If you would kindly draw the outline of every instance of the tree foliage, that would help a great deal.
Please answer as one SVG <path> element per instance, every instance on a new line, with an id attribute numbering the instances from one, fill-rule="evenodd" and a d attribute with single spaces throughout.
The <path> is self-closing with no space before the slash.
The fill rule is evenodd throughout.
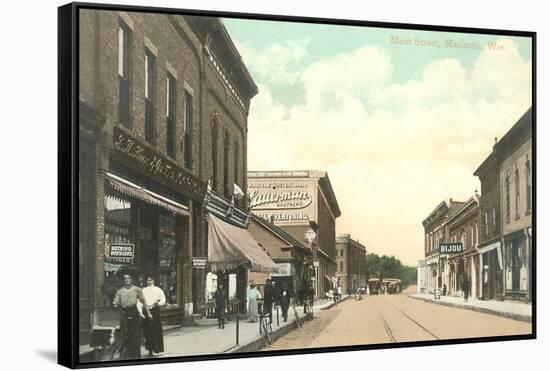
<path id="1" fill-rule="evenodd" d="M 401 279 L 403 288 L 416 283 L 416 278 L 417 272 L 416 267 L 412 267 L 404 265 L 398 259 L 393 256 L 390 257 L 386 255 L 380 256 L 374 253 L 369 253 L 366 257 L 366 273 L 367 279 L 374 278 L 378 278 L 382 279 L 387 278 L 396 278 Z"/>

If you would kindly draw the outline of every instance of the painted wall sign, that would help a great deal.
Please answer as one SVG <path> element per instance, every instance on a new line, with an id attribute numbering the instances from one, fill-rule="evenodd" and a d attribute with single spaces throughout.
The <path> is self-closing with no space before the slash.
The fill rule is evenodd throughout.
<path id="1" fill-rule="evenodd" d="M 464 247 L 462 242 L 457 242 L 453 243 L 444 243 L 440 244 L 440 253 L 443 254 L 452 254 L 459 253 L 464 251 Z"/>
<path id="2" fill-rule="evenodd" d="M 317 183 L 315 179 L 286 178 L 256 178 L 249 181 L 248 188 L 249 203 L 252 210 L 259 216 L 267 220 L 272 220 L 275 224 L 284 225 L 303 225 L 316 220 L 316 207 Z"/>
<path id="3" fill-rule="evenodd" d="M 115 128 L 114 137 L 113 154 L 123 161 L 137 167 L 142 171 L 148 173 L 167 185 L 192 198 L 202 200 L 206 191 L 206 184 L 186 170 L 177 166 L 163 155 L 141 144 L 135 139 L 119 128 Z"/>

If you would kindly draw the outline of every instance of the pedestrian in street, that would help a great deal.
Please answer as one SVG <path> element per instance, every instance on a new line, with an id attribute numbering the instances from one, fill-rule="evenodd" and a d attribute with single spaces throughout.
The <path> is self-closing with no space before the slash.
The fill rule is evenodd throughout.
<path id="1" fill-rule="evenodd" d="M 269 323 L 272 323 L 272 311 L 274 302 L 276 298 L 276 289 L 272 280 L 268 279 L 267 278 L 264 290 L 264 315 L 269 317 Z"/>
<path id="2" fill-rule="evenodd" d="M 154 353 L 156 354 L 164 352 L 163 333 L 160 317 L 160 307 L 166 305 L 166 298 L 162 289 L 155 285 L 155 281 L 153 275 L 147 275 L 147 286 L 142 290 L 146 305 L 148 307 L 153 320 L 147 321 L 143 325 L 143 330 L 146 342 L 144 343 L 150 357 Z"/>
<path id="3" fill-rule="evenodd" d="M 341 285 L 338 285 L 337 291 L 338 295 L 338 300 L 339 302 L 342 298 L 342 289 Z"/>
<path id="4" fill-rule="evenodd" d="M 261 299 L 261 294 L 258 289 L 254 281 L 251 281 L 250 285 L 250 289 L 248 295 L 248 316 L 250 322 L 257 322 L 259 314 L 258 311 L 258 300 Z"/>
<path id="5" fill-rule="evenodd" d="M 218 329 L 225 329 L 225 293 L 223 284 L 219 283 L 216 291 L 214 294 L 214 301 L 218 323 Z"/>
<path id="6" fill-rule="evenodd" d="M 145 314 L 146 321 L 152 320 L 152 317 L 143 295 L 142 289 L 132 284 L 132 276 L 128 273 L 123 275 L 124 286 L 117 291 L 113 301 L 113 305 L 121 310 L 120 324 L 120 331 L 122 342 L 122 346 L 124 350 L 123 355 L 123 359 L 137 359 L 141 358 L 141 317 L 138 308 L 138 302 L 142 303 Z"/>
<path id="7" fill-rule="evenodd" d="M 465 302 L 468 302 L 468 299 L 470 291 L 470 284 L 468 276 L 465 275 L 463 281 L 463 285 L 462 289 L 463 291 Z"/>
<path id="8" fill-rule="evenodd" d="M 288 289 L 288 285 L 285 283 L 283 283 L 283 287 L 281 291 L 280 299 L 279 300 L 282 312 L 283 322 L 287 322 L 289 305 L 290 303 L 290 294 Z"/>

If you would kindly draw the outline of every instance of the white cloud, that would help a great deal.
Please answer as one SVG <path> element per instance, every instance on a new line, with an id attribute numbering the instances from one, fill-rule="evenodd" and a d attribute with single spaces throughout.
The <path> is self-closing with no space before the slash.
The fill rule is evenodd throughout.
<path id="1" fill-rule="evenodd" d="M 307 55 L 307 45 L 309 41 L 307 39 L 274 43 L 261 50 L 253 50 L 248 44 L 235 41 L 235 43 L 242 56 L 245 63 L 254 73 L 260 80 L 270 84 L 279 85 L 291 85 L 295 83 L 302 73 L 302 59 Z"/>
<path id="2" fill-rule="evenodd" d="M 423 233 L 420 222 L 443 198 L 467 199 L 479 185 L 472 173 L 490 151 L 495 137 L 501 137 L 531 105 L 530 61 L 523 60 L 512 41 L 500 40 L 506 47 L 505 51 L 484 50 L 471 68 L 467 70 L 457 59 L 443 59 L 435 61 L 426 67 L 420 80 L 397 84 L 391 82 L 393 66 L 389 55 L 381 48 L 365 46 L 347 54 L 320 61 L 305 68 L 301 76 L 306 96 L 305 103 L 286 107 L 273 100 L 268 85 L 260 84 L 260 95 L 253 100 L 249 120 L 249 168 L 257 170 L 268 169 L 322 169 L 328 172 L 342 210 L 337 226 L 337 233 L 350 233 L 367 245 L 371 252 L 397 255 L 410 265 L 423 254 Z"/>

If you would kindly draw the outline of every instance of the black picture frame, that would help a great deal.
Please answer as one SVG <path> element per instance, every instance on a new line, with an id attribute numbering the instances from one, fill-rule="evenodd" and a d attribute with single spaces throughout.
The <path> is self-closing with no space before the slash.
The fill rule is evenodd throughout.
<path id="1" fill-rule="evenodd" d="M 473 343 L 536 339 L 537 335 L 537 216 L 537 173 L 537 137 L 536 132 L 537 112 L 536 67 L 537 32 L 478 28 L 474 28 L 352 20 L 213 11 L 108 4 L 82 3 L 77 2 L 58 7 L 58 320 L 58 363 L 69 368 L 86 368 L 228 359 L 363 350 Z M 121 361 L 80 363 L 79 358 L 79 344 L 78 340 L 79 320 L 78 295 L 78 268 L 79 264 L 78 249 L 78 231 L 79 211 L 78 207 L 79 139 L 78 125 L 79 119 L 79 16 L 79 11 L 84 9 L 140 12 L 277 21 L 386 28 L 509 36 L 520 36 L 530 38 L 532 45 L 532 123 L 533 139 L 532 149 L 533 170 L 532 239 L 533 243 L 532 258 L 532 333 L 527 335 L 497 336 L 460 339 L 448 339 L 436 341 L 416 341 L 404 343 L 363 345 L 357 346 L 340 346 L 325 348 L 299 349 L 263 352 L 249 352 L 234 354 L 215 354 Z"/>

